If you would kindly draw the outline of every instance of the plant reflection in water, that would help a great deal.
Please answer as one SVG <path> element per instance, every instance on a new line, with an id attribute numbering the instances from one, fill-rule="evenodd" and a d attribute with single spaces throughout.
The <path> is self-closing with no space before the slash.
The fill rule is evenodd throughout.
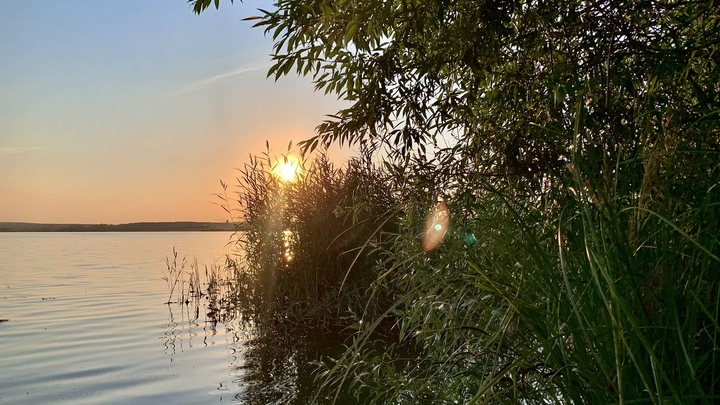
<path id="1" fill-rule="evenodd" d="M 317 362 L 324 358 L 337 358 L 341 355 L 348 336 L 336 333 L 331 333 L 275 322 L 263 318 L 260 311 L 248 310 L 250 304 L 238 294 L 239 283 L 243 283 L 243 276 L 238 273 L 234 263 L 228 262 L 225 266 L 215 265 L 205 268 L 205 282 L 200 284 L 203 289 L 184 295 L 190 299 L 176 301 L 174 305 L 168 305 L 168 320 L 163 338 L 164 350 L 171 362 L 177 354 L 195 348 L 207 347 L 223 337 L 231 369 L 230 381 L 218 382 L 219 389 L 228 390 L 234 395 L 234 400 L 244 404 L 307 404 L 312 400 L 317 390 L 317 382 L 313 379 Z M 283 231 L 282 235 L 283 257 L 287 266 L 294 258 L 293 247 L 296 241 L 292 231 Z M 342 398 L 340 403 L 347 404 L 357 403 L 352 397 Z M 202 346 L 197 345 L 198 335 L 203 335 Z M 187 286 L 180 286 L 179 290 L 189 291 Z"/>
<path id="2" fill-rule="evenodd" d="M 228 323 L 232 321 L 220 308 L 231 284 L 223 274 L 222 267 L 215 264 L 204 268 L 205 283 L 201 283 L 201 279 L 198 265 L 195 261 L 190 267 L 190 271 L 185 271 L 183 266 L 178 270 L 173 263 L 169 266 L 174 274 L 185 272 L 188 278 L 178 275 L 174 279 L 181 280 L 176 292 L 183 298 L 168 303 L 168 320 L 163 338 L 165 353 L 172 356 L 187 349 L 192 349 L 197 336 L 202 332 L 204 348 L 209 345 L 208 338 L 218 334 L 217 327 L 219 323 Z M 180 319 L 175 319 L 179 306 Z M 204 316 L 201 322 L 201 310 Z M 173 252 L 176 258 L 177 253 Z M 183 259 L 183 263 L 187 262 Z"/>

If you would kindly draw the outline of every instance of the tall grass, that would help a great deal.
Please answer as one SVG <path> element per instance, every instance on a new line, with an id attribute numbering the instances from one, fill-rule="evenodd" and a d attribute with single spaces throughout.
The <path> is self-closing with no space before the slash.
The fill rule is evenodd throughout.
<path id="1" fill-rule="evenodd" d="M 383 242 L 384 230 L 393 225 L 387 216 L 396 202 L 386 185 L 388 181 L 371 163 L 369 157 L 352 159 L 339 168 L 323 152 L 300 160 L 300 173 L 294 181 L 284 182 L 276 175 L 276 168 L 287 156 L 272 157 L 269 147 L 264 153 L 250 156 L 249 161 L 238 171 L 236 197 L 232 202 L 227 197 L 227 186 L 220 196 L 228 210 L 242 218 L 242 231 L 237 233 L 237 244 L 242 255 L 231 265 L 237 276 L 236 299 L 241 307 L 265 320 L 333 328 L 346 323 L 348 318 L 364 309 L 370 286 L 376 277 L 373 271 L 377 255 L 373 253 Z"/>
<path id="2" fill-rule="evenodd" d="M 179 259 L 177 250 L 173 247 L 172 258 L 166 256 L 166 267 L 162 278 L 166 283 L 168 290 L 168 300 L 164 303 L 169 306 L 175 304 L 186 307 L 189 314 L 190 306 L 194 307 L 195 319 L 199 316 L 199 309 L 201 304 L 207 307 L 207 315 L 210 321 L 215 324 L 237 318 L 238 313 L 229 298 L 235 290 L 238 278 L 236 273 L 229 271 L 235 268 L 235 262 L 230 256 L 226 256 L 224 264 L 213 263 L 204 265 L 204 271 L 201 272 L 201 268 L 196 259 L 189 262 L 186 257 Z"/>
<path id="3" fill-rule="evenodd" d="M 245 255 L 229 265 L 235 277 L 226 302 L 266 325 L 285 323 L 324 328 L 351 327 L 358 331 L 344 354 L 334 361 L 322 362 L 317 402 L 331 401 L 350 389 L 359 401 L 370 403 L 651 403 L 717 403 L 720 390 L 720 160 L 718 154 L 680 144 L 658 148 L 657 142 L 626 143 L 597 161 L 578 138 L 578 147 L 561 171 L 526 179 L 485 176 L 467 156 L 442 154 L 430 161 L 421 155 L 376 167 L 367 155 L 338 169 L 323 154 L 302 163 L 304 173 L 293 183 L 281 183 L 274 174 L 270 151 L 251 158 L 238 177 L 237 203 L 245 226 L 237 241 Z M 440 200 L 447 204 L 451 226 L 439 247 L 429 250 L 421 244 L 426 222 Z"/>
<path id="4" fill-rule="evenodd" d="M 391 285 L 398 294 L 384 316 L 395 321 L 400 339 L 394 344 L 378 346 L 372 335 L 381 318 L 369 316 L 344 357 L 324 372 L 325 387 L 351 387 L 370 403 L 533 403 L 652 404 L 717 403 L 720 399 L 720 164 L 717 154 L 674 148 L 659 153 L 655 147 L 642 146 L 617 156 L 607 166 L 615 170 L 601 170 L 579 156 L 568 163 L 566 170 L 541 180 L 542 193 L 531 193 L 509 181 L 490 181 L 467 169 L 449 181 L 438 175 L 439 169 L 419 159 L 410 167 L 413 177 L 421 178 L 405 192 L 413 196 L 406 205 L 391 247 L 382 251 L 383 274 L 375 283 Z M 452 228 L 439 248 L 423 253 L 420 241 L 426 216 L 438 197 L 448 203 Z M 418 350 L 418 355 L 408 359 L 403 345 Z M 675 170 L 662 169 L 681 163 Z"/>

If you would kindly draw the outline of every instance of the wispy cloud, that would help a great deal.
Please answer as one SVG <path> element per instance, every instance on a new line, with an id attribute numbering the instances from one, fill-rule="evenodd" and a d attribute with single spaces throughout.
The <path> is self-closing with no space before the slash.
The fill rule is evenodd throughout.
<path id="1" fill-rule="evenodd" d="M 164 94 L 164 96 L 174 96 L 197 91 L 224 80 L 247 73 L 262 70 L 266 70 L 270 66 L 269 62 L 257 65 L 241 67 L 227 72 L 216 75 L 212 77 L 191 83 L 173 91 Z"/>
<path id="2" fill-rule="evenodd" d="M 13 155 L 38 150 L 42 148 L 37 147 L 0 147 L 0 156 L 5 155 Z"/>

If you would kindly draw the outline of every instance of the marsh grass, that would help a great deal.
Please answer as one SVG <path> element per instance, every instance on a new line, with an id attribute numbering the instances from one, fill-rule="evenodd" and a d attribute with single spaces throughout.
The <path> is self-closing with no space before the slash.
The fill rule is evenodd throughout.
<path id="1" fill-rule="evenodd" d="M 234 284 L 236 280 L 236 274 L 231 272 L 234 263 L 230 257 L 226 256 L 224 264 L 214 263 L 202 265 L 203 271 L 195 258 L 191 263 L 184 257 L 178 260 L 178 252 L 173 247 L 172 258 L 166 256 L 166 267 L 162 278 L 166 283 L 168 291 L 168 300 L 164 303 L 168 305 L 174 304 L 199 307 L 201 300 L 205 298 L 210 313 L 215 314 L 222 310 L 226 312 L 230 308 L 223 305 L 234 288 Z M 231 318 L 226 314 L 222 314 L 224 319 Z"/>
<path id="2" fill-rule="evenodd" d="M 382 172 L 372 165 L 368 157 L 353 159 L 338 168 L 322 151 L 311 158 L 301 157 L 299 164 L 300 170 L 294 181 L 282 181 L 275 173 L 276 165 L 286 160 L 292 145 L 286 154 L 274 159 L 269 148 L 263 153 L 250 156 L 249 161 L 238 171 L 236 200 L 228 200 L 227 185 L 223 183 L 223 192 L 217 194 L 226 210 L 243 219 L 242 231 L 237 233 L 238 260 L 230 263 L 231 272 L 237 275 L 235 297 L 239 307 L 267 321 L 311 325 L 319 328 L 332 329 L 347 323 L 347 319 L 364 308 L 369 288 L 376 277 L 373 264 L 377 257 L 373 252 L 383 242 L 384 230 L 393 225 L 385 215 L 393 208 L 394 201 Z"/>
<path id="3" fill-rule="evenodd" d="M 348 390 L 362 403 L 576 403 L 609 404 L 717 403 L 720 386 L 720 258 L 720 160 L 718 154 L 694 152 L 690 145 L 658 146 L 638 141 L 603 157 L 599 166 L 591 153 L 579 147 L 562 170 L 524 179 L 487 176 L 467 156 L 442 153 L 430 160 L 417 156 L 375 167 L 369 158 L 353 160 L 340 170 L 323 155 L 300 164 L 304 171 L 294 183 L 280 183 L 274 173 L 270 151 L 251 158 L 238 177 L 237 203 L 244 229 L 235 236 L 242 255 L 225 266 L 232 279 L 218 300 L 229 313 L 240 314 L 264 331 L 280 324 L 320 330 L 341 329 L 356 331 L 342 356 L 317 360 L 319 387 L 314 400 L 321 403 L 339 401 Z M 426 222 L 441 200 L 448 207 L 449 230 L 434 250 L 422 246 Z M 578 139 L 576 144 L 591 148 L 591 143 Z"/>
<path id="4" fill-rule="evenodd" d="M 178 264 L 178 254 L 174 246 L 173 248 L 172 259 L 166 255 L 166 271 L 163 271 L 163 276 L 162 278 L 166 283 L 168 290 L 168 300 L 164 303 L 168 305 L 176 303 L 184 302 L 185 279 L 186 273 L 185 269 L 187 262 L 184 257 Z"/>
<path id="5" fill-rule="evenodd" d="M 394 288 L 394 301 L 381 316 L 360 316 L 359 332 L 342 358 L 323 366 L 323 389 L 336 392 L 350 388 L 367 403 L 471 403 L 711 404 L 720 401 L 720 241 L 720 160 L 678 151 L 660 154 L 648 152 L 642 160 L 620 155 L 614 165 L 635 165 L 627 169 L 606 171 L 593 179 L 598 170 L 577 158 L 561 176 L 551 178 L 544 193 L 533 195 L 515 185 L 466 175 L 457 177 L 450 183 L 442 181 L 433 170 L 423 171 L 424 163 L 411 166 L 413 175 L 425 179 L 420 190 L 406 193 L 417 197 L 403 205 L 403 213 L 389 249 L 381 251 L 383 272 L 374 285 Z M 424 253 L 420 242 L 427 213 L 431 211 L 438 195 L 450 206 L 451 230 L 438 248 Z M 378 345 L 376 332 L 387 319 L 395 323 L 398 340 Z M 626 175 L 644 168 L 641 184 L 628 188 Z M 672 171 L 656 169 L 683 160 L 683 166 Z M 465 190 L 475 190 L 471 199 Z"/>
<path id="6" fill-rule="evenodd" d="M 470 403 L 713 404 L 720 400 L 720 281 L 720 165 L 716 157 L 679 152 L 621 154 L 601 172 L 579 157 L 541 182 L 541 192 L 533 192 L 518 181 L 490 179 L 457 163 L 446 173 L 421 157 L 387 165 L 381 170 L 360 159 L 339 170 L 322 155 L 312 163 L 302 161 L 304 172 L 295 183 L 281 184 L 275 179 L 269 152 L 253 158 L 240 172 L 237 202 L 243 209 L 245 231 L 235 235 L 242 256 L 226 262 L 222 293 L 209 295 L 217 312 L 249 320 L 260 332 L 277 333 L 278 324 L 308 330 L 342 329 L 354 332 L 341 356 L 314 359 L 318 381 L 315 403 L 340 403 L 349 391 L 361 403 Z M 447 203 L 450 229 L 437 249 L 425 249 L 421 243 L 427 219 L 441 200 Z M 669 171 L 657 169 L 683 161 L 681 170 Z M 643 181 L 628 186 L 628 176 Z"/>

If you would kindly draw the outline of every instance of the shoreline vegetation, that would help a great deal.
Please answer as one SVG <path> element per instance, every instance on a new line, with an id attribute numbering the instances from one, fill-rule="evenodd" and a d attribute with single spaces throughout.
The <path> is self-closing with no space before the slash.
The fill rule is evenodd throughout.
<path id="1" fill-rule="evenodd" d="M 315 2 L 278 0 L 274 10 L 246 18 L 274 38 L 273 64 L 267 74 L 276 79 L 294 72 L 312 78 L 317 88 L 350 103 L 317 126 L 317 135 L 299 143 L 301 173 L 290 182 L 277 180 L 270 148 L 239 167 L 236 198 L 227 197 L 227 184 L 219 196 L 227 213 L 242 219 L 246 230 L 237 233 L 238 261 L 228 263 L 227 309 L 276 334 L 275 324 L 354 332 L 342 355 L 319 359 L 313 403 L 346 403 L 343 394 L 369 404 L 461 403 L 466 404 L 716 404 L 720 398 L 720 132 L 720 24 L 715 3 L 698 0 L 683 2 L 638 1 L 622 2 L 422 1 Z M 357 145 L 361 155 L 342 167 L 333 166 L 323 153 L 329 145 Z M 190 0 L 195 12 L 219 6 L 219 0 Z M 284 403 L 309 403 L 297 397 Z"/>
<path id="2" fill-rule="evenodd" d="M 175 222 L 143 222 L 120 224 L 67 224 L 45 223 L 7 222 L 0 222 L 0 232 L 176 232 L 221 231 L 232 232 L 240 229 L 241 225 L 237 223 L 229 222 L 200 222 L 179 221 Z"/>

